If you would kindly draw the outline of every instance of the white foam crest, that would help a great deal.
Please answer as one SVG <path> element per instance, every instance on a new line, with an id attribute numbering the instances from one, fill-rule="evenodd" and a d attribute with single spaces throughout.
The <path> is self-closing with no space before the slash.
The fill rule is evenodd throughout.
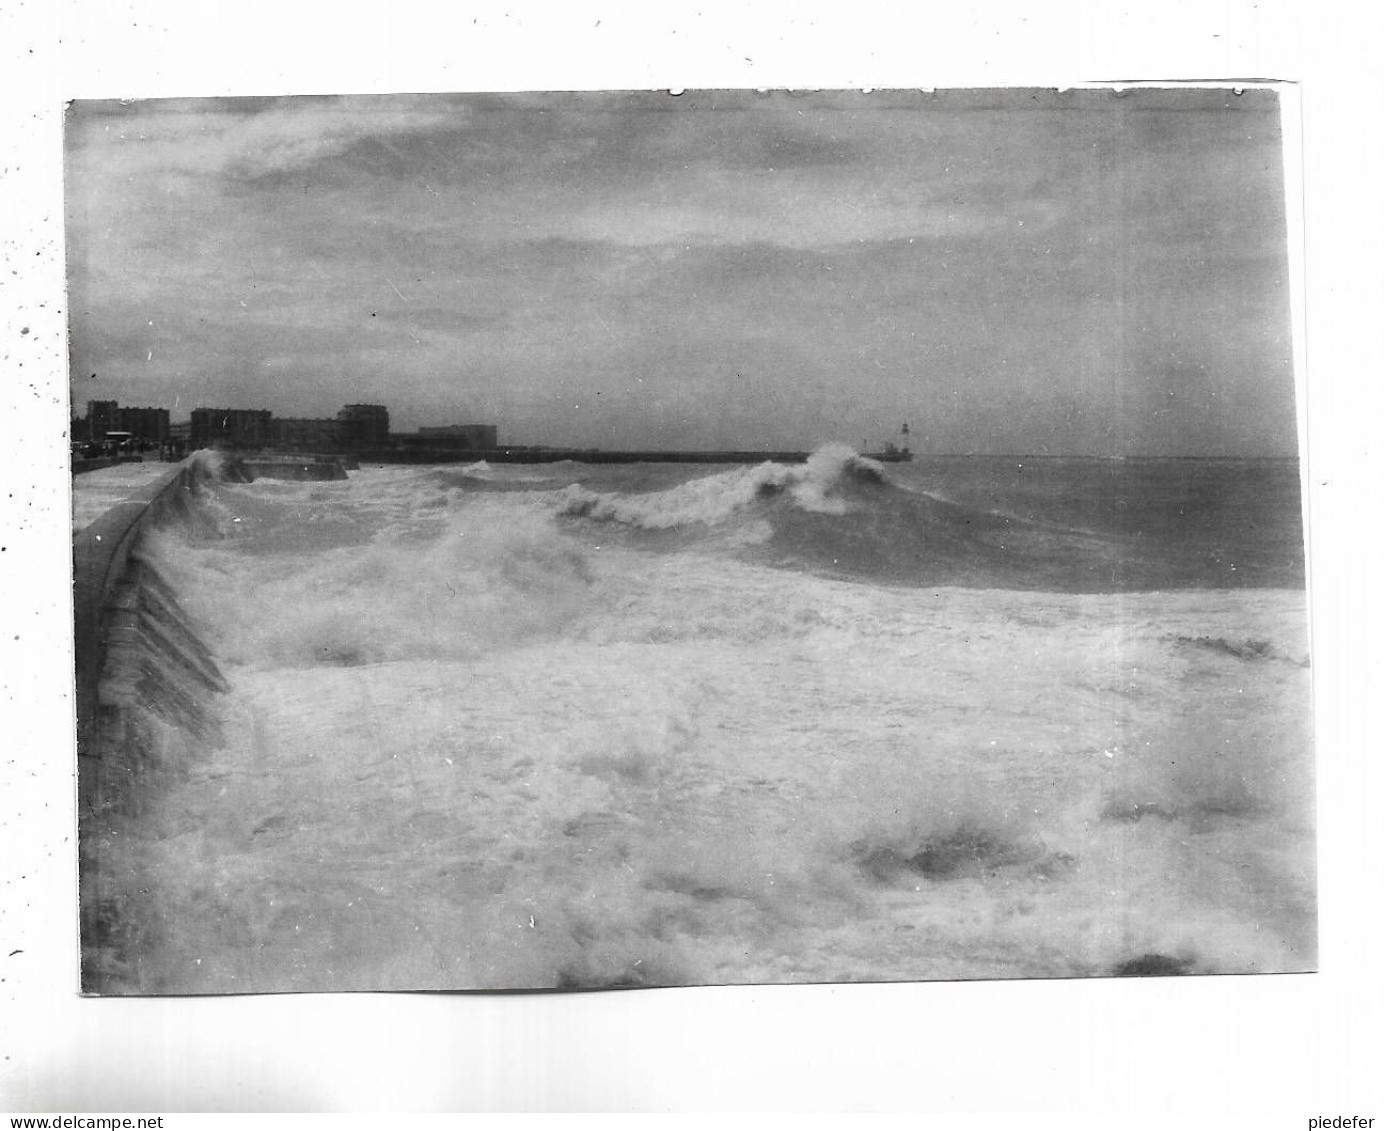
<path id="1" fill-rule="evenodd" d="M 803 465 L 787 465 L 768 461 L 759 465 L 719 473 L 684 483 L 664 491 L 638 495 L 598 493 L 574 483 L 561 493 L 563 501 L 559 513 L 659 530 L 698 523 L 716 526 L 767 495 L 785 492 L 802 510 L 839 516 L 850 509 L 847 500 L 834 493 L 850 479 L 883 480 L 883 466 L 863 457 L 845 444 L 829 444 L 814 452 Z"/>
<path id="2" fill-rule="evenodd" d="M 553 528 L 549 515 L 510 512 L 501 522 L 493 511 L 468 510 L 449 518 L 443 536 L 427 542 L 400 537 L 308 554 L 278 554 L 262 560 L 251 573 L 238 568 L 238 556 L 231 546 L 214 544 L 200 553 L 187 546 L 170 555 L 170 566 L 184 582 L 187 602 L 198 617 L 211 623 L 225 660 L 255 668 L 359 665 L 413 659 L 471 658 L 559 632 L 586 609 L 593 578 L 580 548 Z M 255 618 L 242 615 L 248 605 L 264 611 Z"/>

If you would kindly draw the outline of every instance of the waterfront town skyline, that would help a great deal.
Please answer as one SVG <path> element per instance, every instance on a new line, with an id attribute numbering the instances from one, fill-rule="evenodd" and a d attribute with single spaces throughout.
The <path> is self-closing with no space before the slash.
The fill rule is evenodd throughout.
<path id="1" fill-rule="evenodd" d="M 269 409 L 195 407 L 186 421 L 173 422 L 168 408 L 145 406 L 122 406 L 115 400 L 89 400 L 85 417 L 72 416 L 70 437 L 74 448 L 109 448 L 123 444 L 145 450 L 156 446 L 162 454 L 176 454 L 199 448 L 221 445 L 236 447 L 269 447 L 307 451 L 356 451 L 382 449 L 390 445 L 409 447 L 433 446 L 458 449 L 494 449 L 498 444 L 497 428 L 484 424 L 454 424 L 424 427 L 414 432 L 391 432 L 388 407 L 374 404 L 348 404 L 333 417 L 313 418 L 276 417 Z"/>
<path id="2" fill-rule="evenodd" d="M 542 458 L 541 453 L 597 457 L 628 462 L 642 459 L 711 462 L 722 455 L 734 462 L 779 458 L 803 459 L 808 452 L 766 448 L 738 450 L 600 449 L 527 444 L 500 444 L 497 425 L 471 423 L 422 426 L 413 431 L 393 431 L 387 405 L 347 404 L 332 418 L 282 418 L 265 409 L 195 407 L 186 421 L 173 422 L 168 408 L 145 406 L 122 406 L 115 400 L 88 400 L 86 417 L 71 416 L 70 437 L 75 458 L 157 450 L 161 459 L 179 458 L 194 450 L 210 447 L 369 455 L 387 459 L 399 457 L 451 459 L 458 452 L 474 452 L 498 458 Z M 911 459 L 910 429 L 905 421 L 896 437 L 874 444 L 876 458 L 890 460 Z M 860 445 L 863 453 L 872 447 L 868 438 Z"/>

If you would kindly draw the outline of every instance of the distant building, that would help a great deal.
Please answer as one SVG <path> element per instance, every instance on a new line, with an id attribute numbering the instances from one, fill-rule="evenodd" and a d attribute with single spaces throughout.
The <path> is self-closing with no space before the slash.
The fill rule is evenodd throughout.
<path id="1" fill-rule="evenodd" d="M 169 410 L 165 408 L 143 407 L 128 407 L 119 409 L 119 418 L 122 430 L 130 432 L 139 442 L 162 443 L 168 439 L 170 428 Z"/>
<path id="2" fill-rule="evenodd" d="M 285 418 L 273 418 L 270 425 L 271 441 L 275 447 L 309 452 L 314 451 L 339 451 L 346 447 L 343 423 L 335 419 Z"/>
<path id="3" fill-rule="evenodd" d="M 84 425 L 85 435 L 79 437 L 74 430 L 74 439 L 84 439 L 94 442 L 102 442 L 110 433 L 127 433 L 137 443 L 163 443 L 168 439 L 170 423 L 168 409 L 149 407 L 122 407 L 114 400 L 93 400 L 87 402 L 87 414 Z"/>
<path id="4" fill-rule="evenodd" d="M 383 406 L 357 404 L 344 406 L 334 419 L 320 418 L 273 418 L 269 426 L 269 442 L 276 447 L 307 452 L 337 452 L 386 449 L 390 441 L 388 409 Z"/>
<path id="5" fill-rule="evenodd" d="M 339 411 L 337 419 L 341 426 L 341 440 L 348 449 L 379 449 L 387 446 L 390 438 L 389 415 L 386 406 L 365 404 L 348 404 Z"/>
<path id="6" fill-rule="evenodd" d="M 165 456 L 215 446 L 250 448 L 273 447 L 292 451 L 326 453 L 378 452 L 383 459 L 392 450 L 397 458 L 426 459 L 429 452 L 482 451 L 499 448 L 497 426 L 489 424 L 460 424 L 420 428 L 416 433 L 391 434 L 388 408 L 379 404 L 347 404 L 332 418 L 275 418 L 268 409 L 194 408 L 189 421 L 171 425 L 167 408 L 122 408 L 114 401 L 89 401 L 87 418 L 73 418 L 73 441 L 103 444 L 107 435 L 135 445 L 157 444 Z"/>
<path id="7" fill-rule="evenodd" d="M 246 447 L 260 447 L 269 443 L 271 435 L 271 413 L 266 410 L 224 409 L 198 408 L 191 412 L 190 442 L 193 448 L 204 448 L 219 444 Z"/>
<path id="8" fill-rule="evenodd" d="M 87 405 L 87 415 L 86 419 L 88 431 L 87 439 L 94 441 L 103 441 L 109 432 L 124 430 L 119 421 L 119 406 L 115 400 L 88 400 Z"/>

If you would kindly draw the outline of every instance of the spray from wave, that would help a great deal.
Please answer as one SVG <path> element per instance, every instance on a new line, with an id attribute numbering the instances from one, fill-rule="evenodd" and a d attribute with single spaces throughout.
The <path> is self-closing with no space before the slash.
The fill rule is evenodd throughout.
<path id="1" fill-rule="evenodd" d="M 304 553 L 298 532 L 307 522 L 287 522 L 266 531 L 239 532 L 261 518 L 236 499 L 228 537 L 194 544 L 180 531 L 159 531 L 149 540 L 148 555 L 188 590 L 190 611 L 213 628 L 224 660 L 254 668 L 273 667 L 354 666 L 414 659 L 456 659 L 487 655 L 561 632 L 590 607 L 593 576 L 580 546 L 553 529 L 545 515 L 518 512 L 497 523 L 488 511 L 472 510 L 444 519 L 429 537 L 400 537 L 396 526 L 385 529 L 390 536 L 363 541 L 351 523 L 344 524 L 352 539 L 334 538 Z M 259 554 L 254 571 L 243 568 L 249 547 L 278 538 L 289 543 L 286 551 Z M 283 507 L 263 523 L 298 513 Z M 265 616 L 245 617 L 247 606 L 266 610 Z M 224 499 L 215 504 L 230 513 Z"/>
<path id="2" fill-rule="evenodd" d="M 763 501 L 783 496 L 803 511 L 841 516 L 851 510 L 846 491 L 852 484 L 884 484 L 884 467 L 842 444 L 830 444 L 816 451 L 804 465 L 787 465 L 770 462 L 700 478 L 663 491 L 639 495 L 595 492 L 574 483 L 564 491 L 560 515 L 624 524 L 650 530 L 665 530 L 693 524 L 717 525 Z"/>
<path id="3" fill-rule="evenodd" d="M 1189 546 L 1137 543 L 1120 530 L 1097 532 L 1068 524 L 955 501 L 887 477 L 883 466 L 838 443 L 820 449 L 803 465 L 765 464 L 706 475 L 659 491 L 601 492 L 573 483 L 557 494 L 557 516 L 570 521 L 569 529 L 598 542 L 617 541 L 648 551 L 678 551 L 694 547 L 715 554 L 729 553 L 750 562 L 835 577 L 903 585 L 1098 592 L 1183 587 L 1202 584 L 1218 563 Z"/>
<path id="4" fill-rule="evenodd" d="M 596 523 L 605 529 L 588 531 L 593 538 L 607 539 L 612 524 L 624 531 L 624 541 L 648 549 L 664 549 L 675 532 L 675 549 L 699 541 L 706 550 L 722 549 L 759 564 L 897 584 L 1075 588 L 1114 581 L 1119 564 L 1111 546 L 1079 532 L 1059 530 L 949 502 L 893 483 L 882 465 L 839 443 L 819 449 L 802 465 L 764 464 L 707 475 L 663 490 L 638 493 L 600 493 L 575 483 L 559 493 L 558 517 Z"/>
<path id="5" fill-rule="evenodd" d="M 548 490 L 573 481 L 572 461 L 560 461 L 553 464 L 522 468 L 511 465 L 496 468 L 487 461 L 482 460 L 462 467 L 430 472 L 428 478 L 449 491 L 519 493 L 530 490 Z"/>

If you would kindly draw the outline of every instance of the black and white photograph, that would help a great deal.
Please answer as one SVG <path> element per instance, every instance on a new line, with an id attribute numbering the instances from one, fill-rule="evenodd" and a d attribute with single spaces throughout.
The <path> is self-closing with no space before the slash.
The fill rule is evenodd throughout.
<path id="1" fill-rule="evenodd" d="M 1317 968 L 1316 855 L 1310 657 L 1280 90 L 1213 85 L 1116 89 L 696 90 L 74 101 L 65 114 L 82 990 L 102 996 L 437 990 L 591 990 L 678 986 L 1284 974 Z"/>
<path id="2" fill-rule="evenodd" d="M 1380 309 L 1380 86 L 1371 54 L 1384 14 L 1361 3 L 890 4 L 350 2 L 0 4 L 0 366 L 6 375 L 0 518 L 0 1121 L 192 1130 L 216 1112 L 413 1123 L 442 1112 L 905 1113 L 926 1127 L 1339 1128 L 1380 1118 L 1378 748 Z"/>

